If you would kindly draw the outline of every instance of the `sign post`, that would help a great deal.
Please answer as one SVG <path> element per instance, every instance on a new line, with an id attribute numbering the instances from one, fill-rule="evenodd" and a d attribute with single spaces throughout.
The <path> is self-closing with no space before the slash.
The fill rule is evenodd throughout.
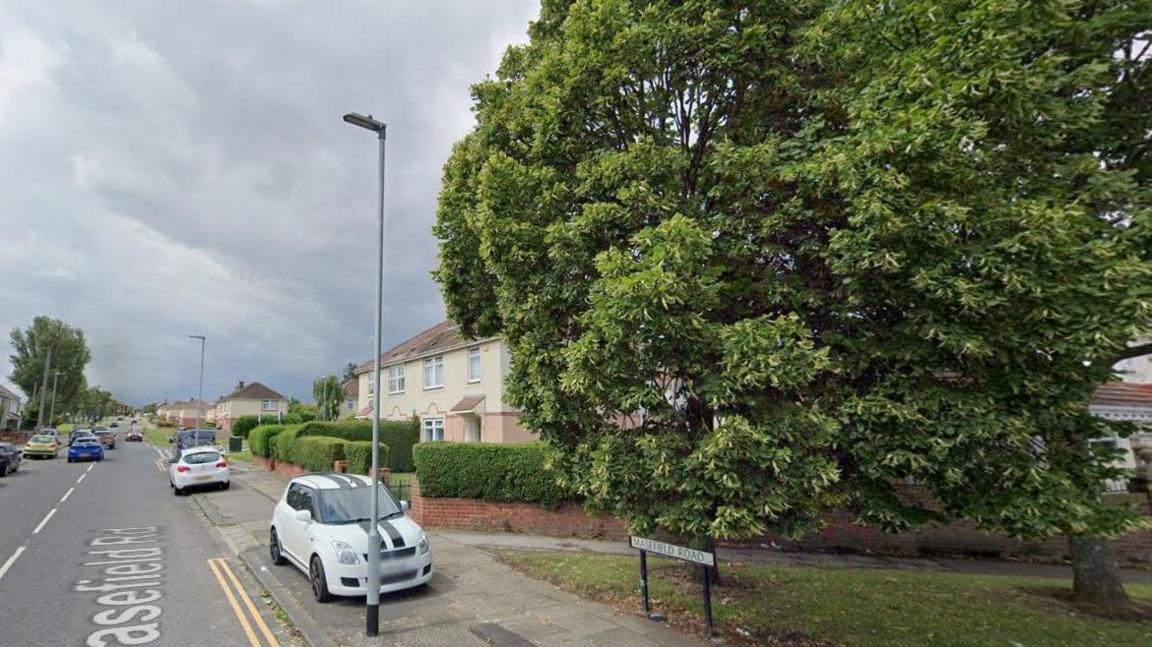
<path id="1" fill-rule="evenodd" d="M 701 565 L 702 581 L 704 612 L 708 638 L 713 640 L 714 634 L 711 599 L 711 586 L 709 570 L 716 565 L 714 552 L 703 551 L 640 537 L 630 536 L 630 546 L 640 552 L 641 593 L 644 613 L 651 620 L 664 620 L 664 615 L 651 613 L 650 608 L 647 561 L 647 553 L 650 552 L 683 561 L 692 562 Z"/>

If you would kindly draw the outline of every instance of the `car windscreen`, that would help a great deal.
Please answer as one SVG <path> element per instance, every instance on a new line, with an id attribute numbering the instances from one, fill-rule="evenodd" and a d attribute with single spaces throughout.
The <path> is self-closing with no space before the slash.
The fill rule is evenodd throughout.
<path id="1" fill-rule="evenodd" d="M 100 446 L 99 445 L 98 441 L 88 438 L 84 438 L 76 441 L 73 445 L 75 447 L 96 446 Z"/>
<path id="2" fill-rule="evenodd" d="M 371 487 L 346 488 L 319 490 L 316 507 L 321 522 L 331 524 L 351 523 L 371 520 Z M 399 507 L 384 485 L 379 485 L 379 518 L 386 518 L 402 514 Z"/>
<path id="3" fill-rule="evenodd" d="M 182 461 L 187 464 L 201 464 L 215 462 L 220 459 L 220 454 L 215 452 L 196 452 L 187 454 L 182 457 Z"/>

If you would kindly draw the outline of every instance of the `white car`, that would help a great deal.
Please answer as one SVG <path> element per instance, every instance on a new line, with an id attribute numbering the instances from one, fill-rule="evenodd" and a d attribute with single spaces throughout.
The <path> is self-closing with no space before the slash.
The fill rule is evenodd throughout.
<path id="1" fill-rule="evenodd" d="M 269 545 L 271 561 L 278 565 L 291 563 L 308 575 L 315 600 L 325 603 L 334 596 L 363 596 L 367 594 L 368 538 L 371 516 L 371 479 L 364 475 L 334 474 L 305 474 L 292 480 L 274 510 Z M 381 537 L 381 594 L 423 585 L 432 577 L 432 556 L 428 539 L 419 526 L 406 516 L 407 502 L 397 503 L 382 484 L 379 488 L 379 533 Z"/>
<path id="2" fill-rule="evenodd" d="M 201 446 L 186 449 L 182 451 L 179 458 L 168 465 L 170 484 L 177 496 L 183 495 L 187 489 L 198 487 L 218 487 L 227 490 L 230 486 L 230 469 L 226 458 L 217 447 Z"/>

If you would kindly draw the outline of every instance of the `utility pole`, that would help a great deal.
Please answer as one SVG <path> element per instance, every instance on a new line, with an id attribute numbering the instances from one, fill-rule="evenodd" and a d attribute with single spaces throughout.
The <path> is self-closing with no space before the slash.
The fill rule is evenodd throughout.
<path id="1" fill-rule="evenodd" d="M 382 329 L 383 291 L 383 280 L 385 249 L 385 176 L 386 124 L 371 117 L 349 112 L 343 118 L 345 122 L 374 132 L 378 139 L 379 206 L 377 225 L 378 248 L 376 274 L 375 351 L 373 355 L 373 378 L 375 382 L 372 419 L 371 478 L 371 500 L 372 516 L 368 537 L 368 560 L 366 611 L 366 635 L 373 637 L 378 635 L 380 594 L 381 537 L 379 527 L 379 437 L 380 427 L 379 414 L 381 407 L 380 361 Z"/>
<path id="2" fill-rule="evenodd" d="M 52 397 L 49 418 L 50 425 L 53 423 L 57 389 L 57 382 L 60 371 L 58 369 L 53 371 L 53 382 Z"/>
<path id="3" fill-rule="evenodd" d="M 52 347 L 48 345 L 43 372 L 42 383 L 40 390 L 40 398 L 37 418 L 36 431 L 39 432 L 43 426 L 44 412 L 44 397 L 47 391 L 48 374 L 51 367 Z"/>
<path id="4" fill-rule="evenodd" d="M 196 409 L 196 421 L 194 430 L 198 430 L 201 423 L 203 399 L 202 398 L 203 375 L 204 369 L 204 353 L 206 341 L 206 337 L 202 335 L 189 335 L 190 338 L 199 339 L 201 342 L 201 352 L 200 365 L 199 382 Z M 194 431 L 193 445 L 197 445 L 198 441 L 199 435 Z"/>

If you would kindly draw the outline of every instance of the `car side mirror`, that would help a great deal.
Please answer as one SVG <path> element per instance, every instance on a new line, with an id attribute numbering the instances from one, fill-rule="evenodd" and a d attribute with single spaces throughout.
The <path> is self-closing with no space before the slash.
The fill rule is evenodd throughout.
<path id="1" fill-rule="evenodd" d="M 406 513 L 410 508 L 409 502 L 406 500 L 401 500 L 400 503 L 400 510 Z"/>
<path id="2" fill-rule="evenodd" d="M 292 515 L 295 520 L 307 523 L 312 521 L 312 516 L 310 510 L 303 509 L 305 510 L 295 510 Z"/>

